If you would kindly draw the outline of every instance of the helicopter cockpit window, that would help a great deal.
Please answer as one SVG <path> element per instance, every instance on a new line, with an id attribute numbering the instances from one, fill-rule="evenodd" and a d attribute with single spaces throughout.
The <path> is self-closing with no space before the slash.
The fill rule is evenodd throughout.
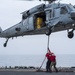
<path id="1" fill-rule="evenodd" d="M 66 7 L 66 6 L 62 7 L 61 8 L 60 14 L 66 14 L 68 11 Z"/>

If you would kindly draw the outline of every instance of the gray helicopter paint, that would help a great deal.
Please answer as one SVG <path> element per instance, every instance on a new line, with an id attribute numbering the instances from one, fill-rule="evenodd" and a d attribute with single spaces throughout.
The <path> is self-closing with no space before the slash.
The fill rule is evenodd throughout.
<path id="1" fill-rule="evenodd" d="M 44 34 L 46 33 L 42 32 L 46 30 L 46 27 L 50 27 L 48 28 L 53 27 L 52 33 L 53 32 L 69 29 L 75 27 L 71 25 L 74 23 L 75 23 L 75 21 L 71 19 L 70 13 L 73 12 L 75 12 L 75 10 L 72 10 L 70 11 L 67 6 L 71 6 L 67 4 L 58 4 L 60 3 L 56 4 L 55 3 L 53 4 L 54 3 L 46 5 L 42 4 L 37 6 L 29 10 L 22 13 L 24 15 L 25 15 L 26 18 L 17 24 L 3 31 L 2 32 L 0 28 L 1 34 L 0 32 L 0 37 L 8 38 L 13 37 L 21 36 L 26 34 L 27 36 L 26 32 L 27 33 L 30 35 L 31 34 Z M 45 12 L 46 16 L 46 22 L 45 20 L 46 26 L 44 28 L 36 29 L 34 27 L 34 20 L 35 14 L 37 14 L 41 12 Z M 65 7 L 64 6 L 69 10 L 68 12 L 64 14 L 60 14 L 61 7 Z M 49 11 L 51 10 L 53 12 L 50 13 Z M 19 29 L 20 27 L 20 30 L 16 30 L 16 28 Z M 64 26 L 62 29 L 62 24 Z M 51 13 L 51 17 L 50 16 Z M 30 31 L 30 34 L 29 33 Z"/>
<path id="2" fill-rule="evenodd" d="M 31 16 L 27 18 L 27 19 L 21 22 L 23 22 L 22 25 L 23 23 L 23 27 L 25 30 L 24 31 L 34 30 L 33 21 L 33 16 Z"/>

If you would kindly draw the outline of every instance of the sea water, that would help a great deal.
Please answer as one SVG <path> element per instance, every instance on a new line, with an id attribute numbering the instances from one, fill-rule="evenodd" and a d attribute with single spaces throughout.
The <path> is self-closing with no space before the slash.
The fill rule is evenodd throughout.
<path id="1" fill-rule="evenodd" d="M 42 63 L 44 61 L 43 65 L 42 67 L 45 68 L 47 59 L 46 60 L 45 58 L 45 55 L 0 55 L 0 67 L 4 66 L 2 67 L 9 66 L 13 66 L 11 67 L 18 66 L 27 66 L 28 67 L 29 66 L 40 67 Z M 75 67 L 75 55 L 73 54 L 62 54 L 60 55 L 56 55 L 57 65 L 57 67 Z M 44 60 L 45 59 L 45 62 Z"/>

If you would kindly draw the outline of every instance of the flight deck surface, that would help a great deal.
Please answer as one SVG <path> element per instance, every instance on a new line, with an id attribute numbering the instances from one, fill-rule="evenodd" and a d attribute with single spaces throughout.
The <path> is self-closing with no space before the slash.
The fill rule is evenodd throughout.
<path id="1" fill-rule="evenodd" d="M 50 72 L 52 73 L 43 71 L 38 71 L 30 69 L 31 70 L 25 70 L 13 69 L 0 69 L 0 75 L 75 75 L 75 72 L 70 71 L 66 71 L 60 72 L 62 71 L 56 72 Z"/>

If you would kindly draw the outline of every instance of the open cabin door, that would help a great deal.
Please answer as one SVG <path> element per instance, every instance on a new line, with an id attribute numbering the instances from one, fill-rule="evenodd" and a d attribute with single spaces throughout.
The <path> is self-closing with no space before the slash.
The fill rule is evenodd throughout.
<path id="1" fill-rule="evenodd" d="M 35 30 L 34 29 L 34 22 L 33 24 L 34 20 L 33 22 L 33 17 L 31 16 L 29 17 L 24 20 L 23 19 L 23 24 L 25 31 Z"/>
<path id="2" fill-rule="evenodd" d="M 34 21 L 33 16 L 30 16 L 28 19 L 28 26 L 29 30 L 34 30 Z"/>

